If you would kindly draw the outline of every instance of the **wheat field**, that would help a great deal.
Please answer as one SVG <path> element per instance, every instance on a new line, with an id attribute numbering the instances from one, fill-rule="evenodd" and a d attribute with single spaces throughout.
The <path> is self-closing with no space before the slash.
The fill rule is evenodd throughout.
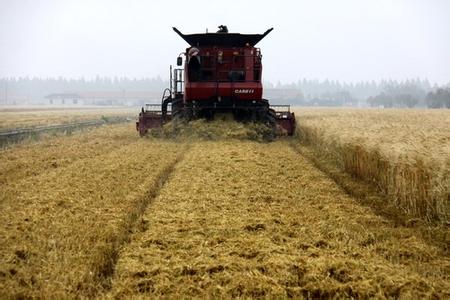
<path id="1" fill-rule="evenodd" d="M 336 184 L 301 157 L 284 142 L 265 143 L 233 142 L 205 142 L 193 144 L 182 162 L 176 166 L 173 176 L 143 216 L 130 244 L 121 249 L 109 296 L 123 298 L 139 296 L 162 297 L 274 297 L 330 297 L 334 296 L 383 297 L 444 295 L 450 284 L 445 279 L 450 264 L 439 248 L 429 245 L 415 236 L 413 229 L 397 228 L 391 223 L 375 215 L 368 209 L 360 206 L 339 189 Z"/>
<path id="2" fill-rule="evenodd" d="M 126 235 L 133 218 L 145 201 L 153 186 L 157 189 L 158 179 L 175 162 L 184 147 L 178 147 L 169 142 L 150 142 L 135 137 L 132 127 L 128 125 L 101 128 L 85 135 L 54 138 L 37 145 L 29 145 L 5 151 L 1 154 L 2 193 L 0 197 L 0 208 L 2 212 L 0 252 L 2 256 L 0 289 L 3 293 L 36 297 L 53 295 L 57 296 L 99 289 L 101 274 L 107 271 L 111 256 Z"/>
<path id="3" fill-rule="evenodd" d="M 32 127 L 58 124 L 62 124 L 101 119 L 107 117 L 133 117 L 136 113 L 136 108 L 121 108 L 123 107 L 111 108 L 96 107 L 86 108 L 74 108 L 70 109 L 64 108 L 53 108 L 49 107 L 45 108 L 37 107 L 33 107 L 13 108 L 13 107 L 0 109 L 0 130 L 6 130 L 14 128 L 32 128 Z"/>
<path id="4" fill-rule="evenodd" d="M 100 298 L 221 298 L 236 297 L 268 298 L 305 297 L 450 298 L 450 261 L 448 253 L 448 231 L 446 227 L 435 227 L 436 237 L 422 234 L 434 223 L 398 224 L 394 219 L 381 215 L 352 196 L 296 148 L 303 147 L 298 138 L 286 138 L 266 143 L 254 128 L 244 128 L 224 120 L 218 123 L 196 122 L 183 132 L 185 138 L 175 138 L 162 134 L 139 139 L 133 124 L 110 125 L 68 136 L 46 137 L 37 142 L 22 144 L 0 151 L 0 212 L 0 298 L 72 298 L 77 297 Z M 315 118 L 312 112 L 296 115 L 302 127 Z M 192 134 L 191 129 L 201 134 Z"/>
<path id="5" fill-rule="evenodd" d="M 312 147 L 316 155 L 329 155 L 342 170 L 354 176 L 370 182 L 386 195 L 388 199 L 411 215 L 444 222 L 450 221 L 450 110 L 398 110 L 348 109 L 325 109 L 300 109 L 296 111 L 300 124 L 298 134 L 303 144 Z"/>

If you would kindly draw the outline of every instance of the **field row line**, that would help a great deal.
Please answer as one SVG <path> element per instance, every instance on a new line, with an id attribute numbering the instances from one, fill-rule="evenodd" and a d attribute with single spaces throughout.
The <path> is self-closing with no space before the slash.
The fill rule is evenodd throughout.
<path id="1" fill-rule="evenodd" d="M 128 214 L 124 219 L 119 233 L 114 237 L 110 247 L 100 254 L 101 256 L 105 258 L 102 265 L 93 267 L 95 273 L 93 277 L 97 280 L 97 283 L 93 285 L 90 282 L 85 286 L 84 291 L 87 295 L 93 295 L 110 290 L 112 287 L 112 278 L 116 268 L 116 264 L 119 258 L 119 253 L 122 248 L 131 241 L 131 237 L 138 222 L 154 199 L 157 198 L 161 190 L 165 185 L 173 173 L 176 166 L 184 159 L 185 153 L 189 150 L 189 146 L 186 146 L 175 159 L 175 160 L 165 167 L 157 176 L 151 187 L 149 187 L 148 193 L 139 200 L 136 203 L 130 210 Z M 98 286 L 102 288 L 90 290 L 91 286 Z"/>

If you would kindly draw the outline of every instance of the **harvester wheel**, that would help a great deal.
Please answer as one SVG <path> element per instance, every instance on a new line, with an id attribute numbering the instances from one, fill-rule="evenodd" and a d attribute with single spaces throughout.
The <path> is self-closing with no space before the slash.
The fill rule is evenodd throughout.
<path id="1" fill-rule="evenodd" d="M 183 103 L 182 99 L 177 99 L 173 101 L 172 106 L 172 119 L 176 122 L 178 122 L 182 120 L 183 118 L 183 112 L 184 110 Z"/>
<path id="2" fill-rule="evenodd" d="M 270 132 L 264 137 L 268 140 L 273 140 L 276 138 L 277 134 L 277 127 L 276 114 L 274 110 L 270 108 L 268 100 L 264 99 L 261 101 L 260 106 L 258 110 L 258 116 L 259 121 L 266 125 L 266 126 L 270 128 Z"/>
<path id="3" fill-rule="evenodd" d="M 140 129 L 139 134 L 141 138 L 145 136 L 147 134 L 148 130 L 147 129 L 145 130 L 141 130 Z"/>
<path id="4" fill-rule="evenodd" d="M 188 122 L 193 119 L 194 115 L 194 109 L 192 104 L 187 104 L 184 108 L 184 117 L 187 122 Z"/>

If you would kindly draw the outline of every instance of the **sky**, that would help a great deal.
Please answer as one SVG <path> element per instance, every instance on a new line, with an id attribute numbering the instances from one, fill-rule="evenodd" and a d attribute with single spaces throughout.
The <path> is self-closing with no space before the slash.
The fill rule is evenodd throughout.
<path id="1" fill-rule="evenodd" d="M 349 82 L 389 79 L 402 80 L 409 78 L 427 78 L 433 83 L 444 84 L 450 82 L 450 0 L 345 0 L 241 1 L 230 0 L 224 1 L 208 0 L 187 1 L 89 0 L 0 0 L 0 77 L 48 77 L 91 78 L 99 76 L 142 78 L 160 76 L 165 80 L 169 75 L 169 64 L 176 65 L 176 57 L 189 45 L 171 30 L 174 25 L 183 33 L 214 32 L 220 24 L 227 25 L 230 32 L 249 33 L 261 33 L 274 26 L 273 31 L 257 45 L 262 50 L 264 69 L 263 79 L 274 82 L 291 83 L 303 78 L 323 80 L 327 79 Z"/>

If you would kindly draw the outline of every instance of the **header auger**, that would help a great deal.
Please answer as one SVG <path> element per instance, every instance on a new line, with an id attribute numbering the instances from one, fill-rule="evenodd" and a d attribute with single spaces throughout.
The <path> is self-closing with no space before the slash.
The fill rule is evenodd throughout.
<path id="1" fill-rule="evenodd" d="M 151 128 L 160 127 L 172 119 L 177 119 L 188 122 L 193 119 L 204 118 L 212 121 L 216 113 L 232 113 L 236 120 L 244 122 L 258 122 L 266 124 L 273 129 L 274 136 L 280 133 L 290 135 L 295 131 L 295 116 L 288 105 L 277 105 L 271 106 L 268 101 L 262 97 L 263 92 L 262 81 L 262 51 L 254 46 L 273 30 L 273 27 L 262 34 L 250 34 L 228 33 L 228 27 L 220 25 L 218 33 L 184 34 L 174 27 L 174 31 L 190 45 L 185 52 L 179 55 L 177 59 L 177 68 L 171 69 L 170 87 L 164 91 L 161 104 L 147 104 L 141 110 L 136 127 L 142 137 Z"/>

